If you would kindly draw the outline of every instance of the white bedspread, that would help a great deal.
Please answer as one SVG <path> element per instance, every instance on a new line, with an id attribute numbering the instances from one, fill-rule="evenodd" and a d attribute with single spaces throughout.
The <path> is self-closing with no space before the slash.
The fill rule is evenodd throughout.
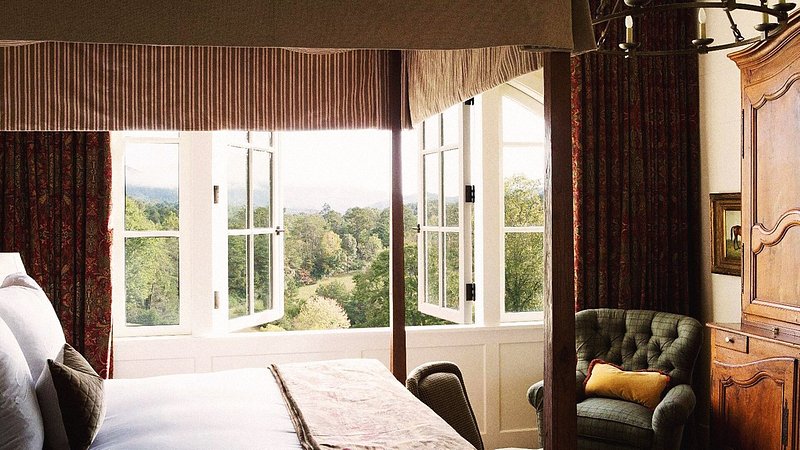
<path id="1" fill-rule="evenodd" d="M 281 394 L 270 371 L 265 368 L 237 370 L 211 373 L 164 376 L 140 379 L 106 380 L 106 392 L 107 415 L 99 433 L 91 448 L 96 449 L 297 449 L 301 447 Z"/>

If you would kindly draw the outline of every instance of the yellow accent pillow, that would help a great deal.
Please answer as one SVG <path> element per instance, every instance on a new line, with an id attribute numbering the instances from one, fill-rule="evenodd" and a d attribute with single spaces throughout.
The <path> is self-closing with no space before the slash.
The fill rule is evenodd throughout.
<path id="1" fill-rule="evenodd" d="M 655 409 L 661 399 L 661 395 L 670 382 L 670 376 L 658 371 L 626 371 L 615 365 L 598 359 L 592 361 L 585 384 L 585 393 L 587 397 L 593 396 L 620 399 L 635 402 L 651 409 Z"/>

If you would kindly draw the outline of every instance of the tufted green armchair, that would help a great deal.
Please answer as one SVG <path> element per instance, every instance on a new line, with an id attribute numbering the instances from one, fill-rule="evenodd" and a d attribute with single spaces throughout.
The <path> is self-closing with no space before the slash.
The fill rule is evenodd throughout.
<path id="1" fill-rule="evenodd" d="M 695 396 L 690 386 L 693 369 L 702 340 L 702 326 L 696 319 L 681 315 L 642 310 L 595 309 L 578 312 L 575 317 L 577 362 L 576 373 L 578 449 L 679 449 L 684 426 L 695 405 Z M 626 370 L 657 369 L 671 375 L 671 387 L 654 411 L 635 403 L 607 398 L 584 398 L 583 385 L 590 362 L 597 358 L 622 366 Z M 541 436 L 547 431 L 542 428 L 543 398 L 543 381 L 532 385 L 528 392 L 529 402 L 536 408 Z"/>

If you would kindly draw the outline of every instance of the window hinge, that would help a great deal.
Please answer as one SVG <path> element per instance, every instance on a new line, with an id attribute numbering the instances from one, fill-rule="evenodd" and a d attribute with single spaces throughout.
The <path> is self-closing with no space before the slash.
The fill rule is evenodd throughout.
<path id="1" fill-rule="evenodd" d="M 467 283 L 466 286 L 466 300 L 469 301 L 475 301 L 476 299 L 476 287 L 475 283 Z"/>
<path id="2" fill-rule="evenodd" d="M 475 186 L 473 185 L 466 185 L 465 188 L 465 202 L 468 203 L 475 203 Z"/>
<path id="3" fill-rule="evenodd" d="M 784 448 L 788 445 L 788 417 L 789 413 L 786 399 L 785 398 L 783 403 L 782 420 L 782 433 L 781 437 Z"/>
<path id="4" fill-rule="evenodd" d="M 214 204 L 218 204 L 219 202 L 219 187 L 218 185 L 214 185 L 213 188 L 213 202 Z"/>
<path id="5" fill-rule="evenodd" d="M 421 231 L 421 225 L 419 224 L 417 224 L 415 228 L 417 234 L 419 234 Z"/>
<path id="6" fill-rule="evenodd" d="M 470 106 L 474 105 L 475 102 L 474 97 L 469 99 L 464 102 L 465 105 Z"/>
<path id="7" fill-rule="evenodd" d="M 213 295 L 214 309 L 219 309 L 219 291 L 214 291 Z"/>

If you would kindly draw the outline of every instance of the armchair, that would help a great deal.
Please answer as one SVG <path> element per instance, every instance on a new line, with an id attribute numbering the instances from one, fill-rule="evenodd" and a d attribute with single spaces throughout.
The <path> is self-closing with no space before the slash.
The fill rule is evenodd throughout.
<path id="1" fill-rule="evenodd" d="M 577 364 L 576 370 L 577 418 L 578 449 L 679 449 L 684 426 L 695 405 L 695 396 L 690 386 L 694 366 L 702 340 L 702 326 L 696 319 L 681 315 L 643 310 L 596 309 L 580 311 L 575 315 Z M 627 370 L 658 369 L 671 376 L 671 383 L 665 395 L 654 411 L 633 402 L 607 398 L 584 398 L 584 382 L 590 362 L 598 358 L 618 365 Z M 529 403 L 536 409 L 540 436 L 547 432 L 543 426 L 543 381 L 532 385 L 528 392 Z"/>

